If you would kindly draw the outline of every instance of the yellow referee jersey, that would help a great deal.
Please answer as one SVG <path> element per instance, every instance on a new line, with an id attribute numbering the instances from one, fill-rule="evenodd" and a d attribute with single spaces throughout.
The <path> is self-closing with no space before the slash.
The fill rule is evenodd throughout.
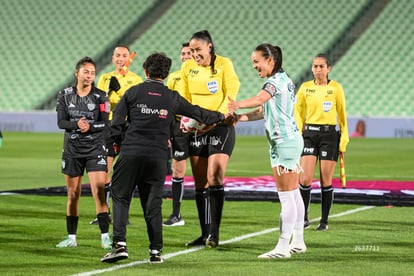
<path id="1" fill-rule="evenodd" d="M 185 97 L 184 93 L 182 93 L 178 90 L 179 86 L 179 82 L 181 81 L 181 71 L 179 70 L 173 72 L 168 76 L 167 85 L 170 90 L 174 90 L 178 92 L 181 96 L 185 98 Z"/>
<path id="2" fill-rule="evenodd" d="M 342 86 L 337 82 L 332 80 L 331 79 L 327 85 L 315 85 L 314 81 L 313 80 L 302 83 L 296 95 L 295 111 L 294 113 L 298 128 L 302 131 L 304 124 L 329 125 L 339 125 L 341 134 L 341 138 L 339 146 L 339 150 L 342 152 L 346 152 L 346 146 L 349 140 L 346 111 L 345 95 Z"/>
<path id="3" fill-rule="evenodd" d="M 110 80 L 112 76 L 116 76 L 121 87 L 117 92 L 113 91 L 109 97 L 109 99 L 111 106 L 111 110 L 109 120 L 112 120 L 112 112 L 115 107 L 119 102 L 121 98 L 127 90 L 131 87 L 143 82 L 142 78 L 133 72 L 130 71 L 124 76 L 120 74 L 116 74 L 114 70 L 113 72 L 106 73 L 101 76 L 98 82 L 97 87 L 103 91 L 108 92 L 109 88 Z"/>
<path id="4" fill-rule="evenodd" d="M 180 92 L 178 89 L 179 88 L 179 84 L 181 80 L 181 70 L 179 70 L 172 72 L 168 77 L 167 83 L 167 87 L 171 90 L 177 91 L 182 97 L 186 98 L 187 101 L 189 101 L 190 100 L 185 97 L 185 94 Z M 181 115 L 177 114 L 176 116 L 176 120 L 179 121 L 180 121 L 181 117 Z"/>
<path id="5" fill-rule="evenodd" d="M 233 67 L 231 60 L 223 56 L 216 55 L 216 59 L 214 65 L 215 72 L 213 74 L 210 66 L 204 67 L 197 64 L 193 59 L 185 61 L 182 65 L 181 70 L 181 80 L 179 83 L 177 90 L 181 92 L 187 100 L 193 104 L 214 111 L 218 111 L 224 114 L 228 113 L 228 99 L 229 95 L 232 99 L 236 99 L 239 90 L 240 84 L 238 77 Z"/>

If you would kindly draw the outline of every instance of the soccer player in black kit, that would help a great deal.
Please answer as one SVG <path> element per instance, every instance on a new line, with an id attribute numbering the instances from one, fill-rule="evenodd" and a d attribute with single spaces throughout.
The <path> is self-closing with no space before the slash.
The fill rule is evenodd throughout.
<path id="1" fill-rule="evenodd" d="M 90 181 L 90 185 L 96 208 L 96 212 L 101 232 L 101 247 L 110 250 L 112 242 L 109 236 L 109 227 L 108 206 L 106 201 L 104 189 L 107 169 L 106 149 L 103 137 L 106 129 L 110 107 L 106 93 L 93 86 L 96 72 L 96 66 L 93 60 L 87 56 L 77 62 L 75 70 L 76 84 L 59 92 L 57 100 L 57 123 L 59 128 L 65 130 L 62 157 L 62 172 L 65 177 L 67 188 L 67 199 L 66 222 L 68 235 L 66 239 L 57 244 L 56 248 L 77 247 L 76 235 L 79 217 L 79 200 L 81 192 L 81 183 L 85 168 Z"/>
<path id="2" fill-rule="evenodd" d="M 161 256 L 163 246 L 162 223 L 162 193 L 167 171 L 166 163 L 168 156 L 168 140 L 171 136 L 171 126 L 175 119 L 176 114 L 181 114 L 195 119 L 208 125 L 211 125 L 225 121 L 225 117 L 222 113 L 201 108 L 189 103 L 175 91 L 171 91 L 164 85 L 163 80 L 168 76 L 171 65 L 171 59 L 161 53 L 154 53 L 147 58 L 143 65 L 147 79 L 142 83 L 127 90 L 123 97 L 114 110 L 111 126 L 111 135 L 116 145 L 120 147 L 120 155 L 114 167 L 111 190 L 113 206 L 113 249 L 100 260 L 104 262 L 115 262 L 129 257 L 126 245 L 126 227 L 131 200 L 131 196 L 137 185 L 146 223 L 149 242 L 149 262 L 154 263 L 164 262 Z M 129 125 L 122 140 L 126 117 Z"/>

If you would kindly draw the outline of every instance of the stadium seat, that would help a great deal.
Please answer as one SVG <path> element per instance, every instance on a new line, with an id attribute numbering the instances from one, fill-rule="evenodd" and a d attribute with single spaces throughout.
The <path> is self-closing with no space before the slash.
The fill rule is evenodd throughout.
<path id="1" fill-rule="evenodd" d="M 265 42 L 281 46 L 284 54 L 284 68 L 295 82 L 311 65 L 313 56 L 328 49 L 335 40 L 369 1 L 340 1 L 262 0 L 259 5 L 255 0 L 235 1 L 214 0 L 194 2 L 190 0 L 179 0 L 129 47 L 138 54 L 130 68 L 142 76 L 142 61 L 154 51 L 164 52 L 173 59 L 172 71 L 180 68 L 179 49 L 181 44 L 189 39 L 192 33 L 207 28 L 212 34 L 218 54 L 226 56 L 232 60 L 241 82 L 239 99 L 244 99 L 256 94 L 265 80 L 258 78 L 251 64 L 250 55 L 256 45 Z M 2 33 L 2 46 L 11 51 L 2 54 L 2 64 L 10 64 L 11 68 L 0 75 L 0 80 L 4 85 L 0 92 L 1 99 L 0 111 L 31 110 L 40 102 L 60 89 L 73 75 L 74 66 L 77 60 L 86 55 L 96 57 L 157 0 L 142 0 L 139 4 L 118 10 L 119 4 L 109 0 L 95 2 L 52 0 L 37 2 L 17 0 L 5 2 L 2 8 L 4 16 L 0 29 Z M 414 2 L 408 0 L 390 1 L 383 11 L 334 66 L 329 77 L 342 83 L 346 92 L 348 115 L 385 116 L 414 116 L 414 108 L 408 105 L 401 108 L 400 101 L 413 102 L 412 82 L 414 54 L 412 50 L 414 29 L 410 13 L 414 8 Z M 17 94 L 35 98 L 35 102 L 14 102 L 13 97 Z M 98 75 L 113 69 L 111 64 L 99 69 Z M 89 24 L 78 24 L 87 17 Z M 61 14 L 71 14 L 73 18 L 67 18 Z M 82 43 L 73 43 L 79 39 Z"/>
<path id="2" fill-rule="evenodd" d="M 75 63 L 83 56 L 88 55 L 94 58 L 116 39 L 120 34 L 152 5 L 157 0 L 142 0 L 138 3 L 121 9 L 119 3 L 110 0 L 92 1 L 74 0 L 70 1 L 62 0 L 54 0 L 32 1 L 18 0 L 14 1 L 5 1 L 2 5 L 2 23 L 0 27 L 2 35 L 2 49 L 8 49 L 2 53 L 2 65 L 6 64 L 10 66 L 0 74 L 0 82 L 6 85 L 0 91 L 1 98 L 0 111 L 10 111 L 31 110 L 49 96 L 54 94 L 56 87 L 61 87 L 73 74 Z M 38 100 L 33 102 L 27 101 L 9 103 L 17 92 L 20 91 L 29 98 Z"/>
<path id="3" fill-rule="evenodd" d="M 385 9 L 365 32 L 345 54 L 335 66 L 334 71 L 336 76 L 340 77 L 348 86 L 347 97 L 349 111 L 348 114 L 355 115 L 378 116 L 414 116 L 412 105 L 408 104 L 413 102 L 412 84 L 413 66 L 414 61 L 411 48 L 414 31 L 411 18 L 408 13 L 414 8 L 414 2 L 404 0 L 402 1 L 391 1 Z M 359 100 L 362 92 L 372 104 L 370 106 L 361 104 Z"/>

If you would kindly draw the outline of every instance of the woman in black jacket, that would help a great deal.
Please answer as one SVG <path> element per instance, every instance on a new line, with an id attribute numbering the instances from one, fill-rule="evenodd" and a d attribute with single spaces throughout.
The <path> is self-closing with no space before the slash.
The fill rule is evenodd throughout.
<path id="1" fill-rule="evenodd" d="M 115 165 L 111 188 L 113 207 L 113 249 L 100 260 L 104 262 L 115 262 L 129 257 L 126 246 L 126 228 L 131 197 L 137 185 L 146 222 L 149 241 L 150 262 L 163 262 L 161 255 L 163 245 L 162 228 L 162 214 L 161 209 L 163 188 L 167 171 L 166 163 L 168 158 L 168 140 L 171 136 L 171 127 L 176 115 L 179 114 L 193 118 L 208 125 L 224 122 L 225 117 L 222 113 L 208 110 L 190 104 L 175 91 L 169 90 L 163 83 L 164 79 L 168 76 L 171 65 L 171 59 L 161 53 L 154 53 L 147 58 L 143 65 L 147 79 L 142 83 L 129 89 L 115 108 L 111 127 L 112 137 L 116 146 L 120 148 L 119 158 Z M 125 123 L 129 124 L 125 131 Z"/>

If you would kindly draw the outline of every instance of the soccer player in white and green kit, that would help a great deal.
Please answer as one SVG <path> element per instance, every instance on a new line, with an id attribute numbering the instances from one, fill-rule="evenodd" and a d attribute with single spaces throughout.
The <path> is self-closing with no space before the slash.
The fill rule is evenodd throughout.
<path id="1" fill-rule="evenodd" d="M 246 100 L 236 101 L 231 100 L 228 107 L 230 112 L 234 112 L 240 108 L 259 108 L 244 114 L 234 114 L 236 121 L 249 121 L 265 119 L 265 126 L 267 137 L 270 147 L 270 161 L 281 204 L 280 225 L 280 234 L 278 242 L 274 249 L 257 257 L 268 259 L 279 258 L 290 258 L 292 253 L 306 253 L 303 231 L 304 206 L 298 186 L 298 180 L 301 169 L 300 164 L 300 158 L 303 148 L 303 139 L 297 127 L 294 116 L 294 85 L 292 81 L 282 68 L 282 51 L 280 47 L 269 44 L 261 44 L 254 49 L 251 58 L 254 67 L 258 72 L 260 78 L 268 78 L 257 95 Z"/>

